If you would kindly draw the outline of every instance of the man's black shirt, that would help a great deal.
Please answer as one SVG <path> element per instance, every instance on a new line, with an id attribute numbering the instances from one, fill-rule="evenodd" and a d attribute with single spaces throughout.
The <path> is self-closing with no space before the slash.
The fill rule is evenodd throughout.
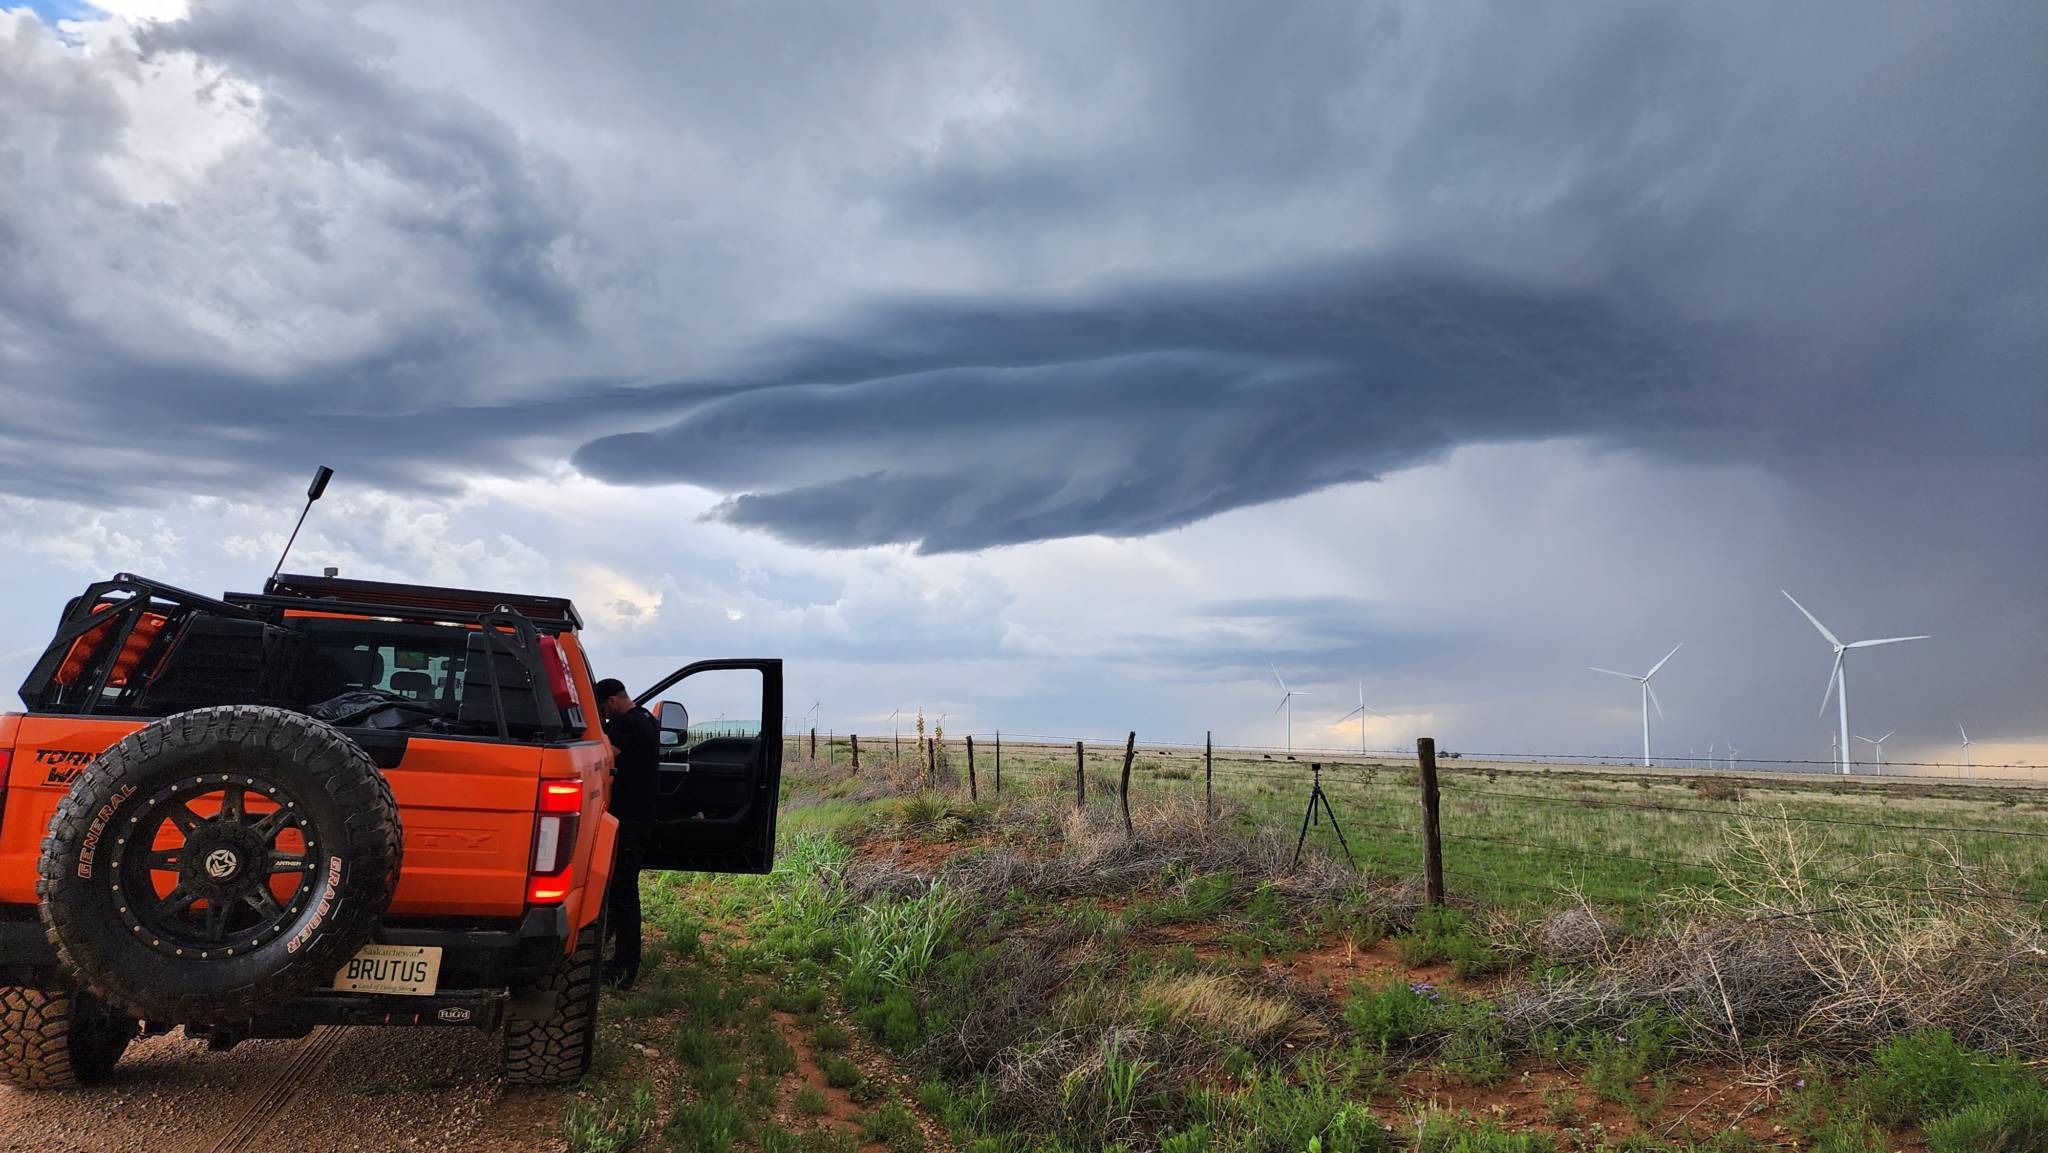
<path id="1" fill-rule="evenodd" d="M 615 777 L 611 794 L 610 811 L 622 821 L 654 821 L 656 814 L 656 787 L 660 732 L 658 723 L 645 708 L 636 707 L 605 722 L 604 727 L 608 738 L 618 751 L 615 758 Z"/>

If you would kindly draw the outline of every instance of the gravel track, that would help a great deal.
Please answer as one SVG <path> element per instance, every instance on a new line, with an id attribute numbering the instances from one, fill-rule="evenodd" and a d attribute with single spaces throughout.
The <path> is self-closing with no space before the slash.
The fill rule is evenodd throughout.
<path id="1" fill-rule="evenodd" d="M 288 1041 L 249 1041 L 221 1054 L 176 1033 L 135 1042 L 105 1085 L 74 1093 L 33 1093 L 0 1088 L 0 1150 L 49 1153 L 240 1153 L 289 1149 L 294 1153 L 380 1153 L 389 1149 L 427 1153 L 540 1153 L 560 1149 L 561 1093 L 503 1089 L 497 1082 L 499 1037 L 470 1029 L 319 1029 L 306 1038 Z"/>

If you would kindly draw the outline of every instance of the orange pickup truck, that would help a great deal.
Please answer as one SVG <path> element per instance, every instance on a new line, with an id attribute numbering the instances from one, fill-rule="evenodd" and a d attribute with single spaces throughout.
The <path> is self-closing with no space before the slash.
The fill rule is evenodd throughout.
<path id="1" fill-rule="evenodd" d="M 504 1077 L 525 1085 L 570 1081 L 590 1067 L 616 821 L 607 811 L 614 754 L 600 727 L 576 608 L 559 598 L 295 575 L 271 577 L 262 593 L 210 598 L 123 573 L 75 597 L 19 693 L 26 710 L 0 714 L 0 1082 L 56 1089 L 103 1079 L 135 1035 L 179 1027 L 222 1048 L 245 1038 L 301 1036 L 320 1024 L 454 1026 L 502 1030 Z M 657 815 L 646 868 L 765 873 L 772 863 L 780 770 L 782 662 L 751 658 L 690 663 L 645 692 L 662 725 Z M 758 695 L 758 721 L 692 734 L 681 690 L 699 676 Z"/>

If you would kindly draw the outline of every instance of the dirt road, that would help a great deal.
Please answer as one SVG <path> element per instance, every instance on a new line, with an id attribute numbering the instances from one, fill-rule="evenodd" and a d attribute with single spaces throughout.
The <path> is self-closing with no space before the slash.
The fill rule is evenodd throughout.
<path id="1" fill-rule="evenodd" d="M 562 1148 L 560 1092 L 502 1089 L 497 1083 L 498 1037 L 471 1030 L 357 1029 L 323 1029 L 295 1041 L 252 1041 L 220 1054 L 174 1033 L 132 1044 L 108 1085 L 73 1093 L 30 1093 L 0 1088 L 0 1150 L 56 1153 L 234 1153 L 288 1149 L 295 1153 L 375 1153 L 386 1150 L 539 1153 Z"/>

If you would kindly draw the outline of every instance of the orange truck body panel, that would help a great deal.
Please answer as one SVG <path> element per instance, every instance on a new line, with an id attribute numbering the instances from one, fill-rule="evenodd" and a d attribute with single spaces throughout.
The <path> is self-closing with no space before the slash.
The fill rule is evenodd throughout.
<path id="1" fill-rule="evenodd" d="M 609 876 L 617 822 L 606 810 L 612 770 L 612 749 L 595 717 L 594 691 L 577 638 L 564 632 L 558 639 L 568 651 L 581 699 L 588 704 L 586 729 L 577 740 L 546 746 L 470 738 L 411 736 L 398 767 L 384 771 L 400 810 L 403 834 L 400 880 L 388 917 L 460 917 L 517 919 L 525 913 L 538 791 L 542 780 L 581 779 L 585 796 L 564 904 L 571 926 L 580 929 L 598 915 Z M 0 904 L 35 904 L 41 840 L 72 780 L 96 755 L 148 722 L 90 716 L 0 713 L 0 750 L 12 749 L 0 814 Z"/>

